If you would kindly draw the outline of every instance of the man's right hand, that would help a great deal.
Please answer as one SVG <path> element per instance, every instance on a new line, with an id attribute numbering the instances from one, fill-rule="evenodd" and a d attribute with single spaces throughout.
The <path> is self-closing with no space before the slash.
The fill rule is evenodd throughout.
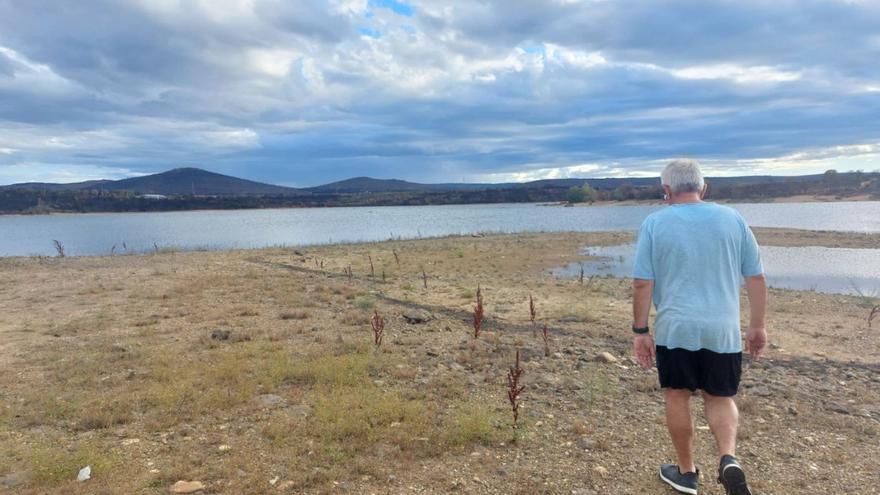
<path id="1" fill-rule="evenodd" d="M 754 326 L 749 328 L 746 334 L 746 350 L 751 354 L 753 361 L 758 361 L 763 354 L 767 341 L 767 334 L 764 326 Z"/>
<path id="2" fill-rule="evenodd" d="M 634 337 L 634 350 L 636 358 L 639 363 L 643 368 L 648 369 L 652 368 L 654 364 L 655 354 L 656 351 L 653 338 L 650 334 L 639 334 Z"/>

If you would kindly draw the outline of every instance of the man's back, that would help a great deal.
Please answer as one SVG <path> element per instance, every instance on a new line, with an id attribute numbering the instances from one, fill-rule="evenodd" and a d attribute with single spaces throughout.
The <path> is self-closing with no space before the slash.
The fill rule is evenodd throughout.
<path id="1" fill-rule="evenodd" d="M 721 353 L 741 352 L 739 292 L 741 277 L 757 275 L 763 272 L 755 239 L 742 217 L 733 209 L 713 203 L 696 202 L 672 205 L 649 216 L 640 228 L 633 278 L 654 280 L 653 302 L 657 308 L 656 329 L 656 345 L 692 350 L 705 349 Z"/>

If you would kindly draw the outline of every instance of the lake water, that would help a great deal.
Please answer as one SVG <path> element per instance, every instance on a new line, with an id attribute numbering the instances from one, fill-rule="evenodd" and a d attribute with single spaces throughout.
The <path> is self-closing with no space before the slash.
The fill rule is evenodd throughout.
<path id="1" fill-rule="evenodd" d="M 880 295 L 880 249 L 857 249 L 814 247 L 791 247 L 761 246 L 761 252 L 768 283 L 771 287 L 834 293 L 855 294 L 860 291 L 865 295 Z M 585 276 L 597 275 L 602 276 L 631 277 L 635 252 L 634 244 L 613 246 L 587 247 L 583 253 L 598 258 L 582 263 Z M 581 263 L 573 263 L 553 271 L 556 276 L 574 277 L 579 275 Z"/>
<path id="2" fill-rule="evenodd" d="M 378 241 L 393 238 L 412 238 L 483 232 L 599 231 L 637 229 L 644 217 L 662 205 L 566 207 L 529 204 L 426 206 L 286 209 L 54 215 L 46 216 L 0 216 L 0 256 L 55 255 L 52 241 L 58 239 L 70 255 L 106 255 L 115 244 L 121 253 L 123 242 L 131 251 L 142 252 L 155 248 L 198 249 L 252 248 L 281 245 L 293 246 L 341 242 Z M 753 226 L 861 232 L 880 232 L 880 202 L 839 202 L 831 203 L 733 204 Z"/>

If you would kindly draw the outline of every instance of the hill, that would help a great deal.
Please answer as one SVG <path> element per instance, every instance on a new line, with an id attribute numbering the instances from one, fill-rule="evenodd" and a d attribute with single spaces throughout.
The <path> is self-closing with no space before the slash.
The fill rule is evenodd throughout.
<path id="1" fill-rule="evenodd" d="M 297 189 L 252 181 L 200 169 L 187 167 L 179 168 L 156 174 L 117 180 L 90 181 L 68 184 L 34 183 L 15 184 L 3 187 L 9 189 L 29 189 L 53 191 L 76 190 L 128 191 L 140 194 L 215 196 L 259 196 L 282 195 L 301 195 L 305 193 Z"/>

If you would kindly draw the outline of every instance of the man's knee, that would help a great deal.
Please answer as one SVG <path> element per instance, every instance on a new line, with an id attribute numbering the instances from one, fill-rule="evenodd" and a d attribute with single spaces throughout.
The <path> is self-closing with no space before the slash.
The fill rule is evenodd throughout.
<path id="1" fill-rule="evenodd" d="M 677 389 L 665 388 L 664 391 L 667 402 L 689 402 L 693 393 L 693 392 L 687 389 Z"/>

